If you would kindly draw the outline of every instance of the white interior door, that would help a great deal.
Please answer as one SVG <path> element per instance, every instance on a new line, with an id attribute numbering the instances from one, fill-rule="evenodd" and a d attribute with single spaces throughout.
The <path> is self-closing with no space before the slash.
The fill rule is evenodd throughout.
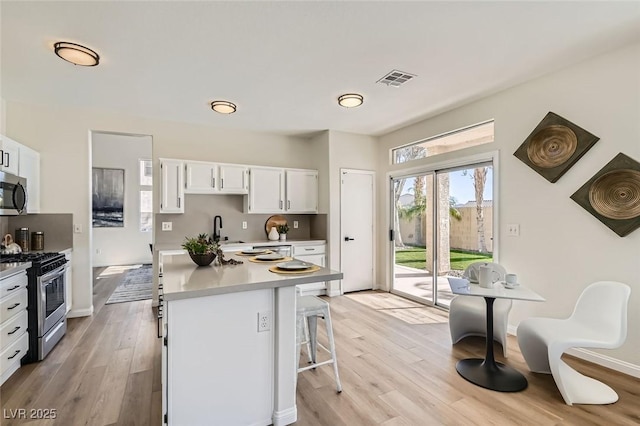
<path id="1" fill-rule="evenodd" d="M 374 172 L 341 169 L 341 269 L 344 275 L 342 282 L 342 291 L 347 292 L 372 289 L 374 281 L 374 243 L 373 239 L 374 233 Z"/>

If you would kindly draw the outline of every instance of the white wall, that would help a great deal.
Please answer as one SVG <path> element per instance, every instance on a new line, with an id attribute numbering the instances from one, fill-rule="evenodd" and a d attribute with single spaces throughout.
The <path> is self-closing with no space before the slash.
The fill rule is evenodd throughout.
<path id="1" fill-rule="evenodd" d="M 90 190 L 91 172 L 90 131 L 150 135 L 153 139 L 154 181 L 159 182 L 159 157 L 218 161 L 223 162 L 306 168 L 314 168 L 315 159 L 308 155 L 309 148 L 307 139 L 264 133 L 223 129 L 207 126 L 147 119 L 98 110 L 41 106 L 7 101 L 6 108 L 6 135 L 41 152 L 41 213 L 73 213 L 74 223 L 82 226 L 83 232 L 74 234 L 73 315 L 89 315 L 92 311 L 92 284 L 90 231 L 91 227 L 91 197 Z M 158 185 L 154 185 L 154 196 L 157 201 Z M 212 121 L 228 118 L 212 116 Z"/>
<path id="2" fill-rule="evenodd" d="M 329 205 L 328 226 L 329 232 L 327 243 L 329 267 L 336 269 L 341 269 L 340 257 L 341 253 L 341 234 L 340 223 L 341 201 L 340 197 L 341 189 L 341 168 L 365 170 L 375 170 L 378 162 L 378 154 L 376 137 L 335 131 L 331 130 L 329 134 Z M 336 283 L 332 283 L 330 291 L 335 294 L 337 290 Z M 375 282 L 374 288 L 378 286 Z"/>
<path id="3" fill-rule="evenodd" d="M 489 119 L 495 118 L 495 143 L 416 162 L 411 165 L 426 164 L 490 150 L 500 149 L 499 206 L 500 228 L 500 262 L 510 271 L 517 273 L 524 284 L 532 288 L 548 300 L 544 303 L 516 302 L 511 313 L 510 324 L 515 325 L 529 316 L 568 317 L 579 295 L 588 284 L 600 280 L 613 280 L 627 283 L 632 289 L 628 318 L 629 330 L 626 342 L 620 349 L 599 352 L 623 362 L 634 364 L 640 373 L 640 254 L 640 229 L 624 238 L 618 236 L 569 198 L 585 182 L 621 151 L 640 162 L 640 44 L 636 44 L 549 75 L 380 137 L 379 166 L 380 197 L 387 197 L 388 183 L 384 183 L 386 173 L 403 167 L 388 165 L 390 148 Z M 600 137 L 600 141 L 555 184 L 550 183 L 512 155 L 548 111 L 553 111 Z M 389 281 L 388 242 L 380 238 L 380 273 Z M 384 230 L 389 228 L 387 203 L 379 203 L 379 226 Z M 505 224 L 521 224 L 521 237 L 506 237 Z"/>
<path id="4" fill-rule="evenodd" d="M 152 257 L 149 245 L 152 241 L 153 232 L 140 232 L 140 177 L 139 160 L 152 158 L 152 140 L 150 136 L 138 136 L 93 132 L 92 137 L 92 167 L 120 169 L 125 169 L 124 182 L 125 186 L 124 213 L 124 227 L 116 228 L 92 228 L 92 261 L 94 267 L 101 266 L 134 264 L 139 263 L 151 263 Z"/>

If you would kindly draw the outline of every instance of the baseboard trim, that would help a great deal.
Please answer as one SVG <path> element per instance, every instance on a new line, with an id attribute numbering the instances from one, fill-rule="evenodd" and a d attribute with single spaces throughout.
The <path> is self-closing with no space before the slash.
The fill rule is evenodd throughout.
<path id="1" fill-rule="evenodd" d="M 90 316 L 94 313 L 93 312 L 94 309 L 92 304 L 90 308 L 82 309 L 71 309 L 67 314 L 67 318 L 71 318 L 82 317 Z"/>
<path id="2" fill-rule="evenodd" d="M 565 352 L 568 354 L 575 357 L 624 374 L 629 375 L 636 378 L 640 378 L 640 366 L 589 350 L 582 348 L 571 348 Z M 508 327 L 508 333 L 517 337 L 517 327 L 510 325 Z"/>
<path id="3" fill-rule="evenodd" d="M 272 420 L 273 422 L 273 426 L 277 426 L 288 425 L 297 422 L 297 407 L 295 404 L 294 406 L 282 411 L 274 411 Z"/>

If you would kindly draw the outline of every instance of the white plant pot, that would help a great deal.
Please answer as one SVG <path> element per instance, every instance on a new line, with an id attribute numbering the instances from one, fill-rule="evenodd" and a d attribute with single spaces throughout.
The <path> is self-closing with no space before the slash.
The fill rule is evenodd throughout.
<path id="1" fill-rule="evenodd" d="M 280 241 L 286 241 L 286 234 L 280 234 L 279 237 Z"/>
<path id="2" fill-rule="evenodd" d="M 272 241 L 276 241 L 279 239 L 279 235 L 276 228 L 274 227 L 272 227 L 268 235 L 268 239 Z"/>

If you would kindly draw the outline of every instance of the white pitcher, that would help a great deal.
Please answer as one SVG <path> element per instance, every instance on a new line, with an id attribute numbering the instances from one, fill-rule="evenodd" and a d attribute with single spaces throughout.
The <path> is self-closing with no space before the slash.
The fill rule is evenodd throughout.
<path id="1" fill-rule="evenodd" d="M 480 287 L 487 288 L 493 288 L 493 284 L 500 279 L 500 274 L 496 271 L 494 271 L 492 267 L 487 265 L 479 266 L 479 273 L 478 282 Z"/>

